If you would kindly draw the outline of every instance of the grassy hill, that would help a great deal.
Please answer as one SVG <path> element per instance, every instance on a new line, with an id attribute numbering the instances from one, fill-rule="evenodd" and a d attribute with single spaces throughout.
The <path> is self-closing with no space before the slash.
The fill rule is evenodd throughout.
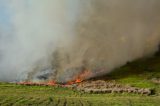
<path id="1" fill-rule="evenodd" d="M 129 85 L 141 88 L 150 88 L 154 89 L 155 93 L 153 95 L 147 96 L 146 95 L 130 94 L 125 93 L 119 94 L 91 94 L 79 92 L 68 88 L 55 87 L 35 86 L 23 86 L 14 84 L 4 83 L 0 83 L 0 106 L 53 106 L 159 106 L 160 96 L 160 84 L 156 84 L 151 79 L 160 78 L 160 56 L 156 56 L 148 59 L 140 59 L 131 63 L 129 63 L 126 65 L 122 67 L 117 69 L 111 73 L 105 76 L 94 79 L 95 80 L 99 79 L 108 80 L 114 80 L 119 83 L 126 85 Z"/>

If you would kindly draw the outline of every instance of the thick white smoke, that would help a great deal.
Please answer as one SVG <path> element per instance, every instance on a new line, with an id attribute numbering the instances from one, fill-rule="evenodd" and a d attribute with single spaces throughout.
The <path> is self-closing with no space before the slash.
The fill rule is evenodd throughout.
<path id="1" fill-rule="evenodd" d="M 85 13 L 79 22 L 76 31 L 77 32 L 76 36 L 77 38 L 74 45 L 71 48 L 71 52 L 69 52 L 71 63 L 62 65 L 63 69 L 69 69 L 68 71 L 64 70 L 59 76 L 59 79 L 63 81 L 70 78 L 70 76 L 64 77 L 69 74 L 63 74 L 66 73 L 72 73 L 71 69 L 79 67 L 83 67 L 87 69 L 84 70 L 89 70 L 93 73 L 91 77 L 104 74 L 109 72 L 115 68 L 123 65 L 129 62 L 142 57 L 147 56 L 153 55 L 158 49 L 160 38 L 160 12 L 159 14 L 160 6 L 160 1 L 156 0 L 149 1 L 149 0 L 109 0 L 91 0 L 90 5 L 89 12 Z"/>
<path id="2" fill-rule="evenodd" d="M 160 39 L 160 1 L 158 0 L 112 0 L 87 0 L 83 1 L 77 0 L 28 0 L 7 0 L 8 7 L 12 13 L 11 21 L 12 23 L 12 30 L 8 33 L 5 32 L 1 34 L 7 35 L 1 39 L 0 48 L 1 51 L 0 58 L 2 58 L 0 62 L 0 80 L 13 80 L 21 78 L 25 79 L 25 75 L 29 74 L 27 78 L 32 79 L 42 73 L 45 74 L 48 72 L 51 74 L 51 78 L 62 82 L 70 80 L 74 78 L 74 76 L 85 70 L 89 70 L 93 73 L 92 76 L 108 73 L 115 68 L 125 64 L 126 62 L 135 60 L 135 59 L 151 55 L 157 51 Z"/>
<path id="3" fill-rule="evenodd" d="M 1 57 L 0 72 L 1 72 L 0 76 L 0 80 L 13 80 L 18 78 L 18 80 L 22 73 L 23 74 L 28 73 L 26 72 L 30 71 L 38 64 L 45 66 L 49 64 L 48 62 L 48 58 L 57 47 L 65 46 L 69 45 L 68 41 L 72 40 L 73 31 L 71 32 L 78 11 L 77 10 L 76 8 L 77 2 L 73 0 L 68 1 L 64 0 L 58 1 L 60 0 L 41 0 L 43 1 L 35 0 L 7 0 L 6 2 L 6 6 L 10 14 L 11 24 L 9 25 L 13 27 L 11 28 L 9 36 L 8 34 L 8 37 L 5 31 L 2 36 L 3 36 L 3 39 L 0 39 L 1 43 Z"/>

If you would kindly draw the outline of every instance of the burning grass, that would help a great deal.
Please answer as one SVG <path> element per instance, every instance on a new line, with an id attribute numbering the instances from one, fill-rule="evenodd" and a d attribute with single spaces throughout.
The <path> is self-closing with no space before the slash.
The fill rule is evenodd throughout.
<path id="1" fill-rule="evenodd" d="M 74 80 L 69 81 L 64 83 L 60 83 L 54 80 L 51 80 L 47 82 L 46 81 L 44 82 L 35 82 L 29 81 L 19 82 L 15 84 L 21 85 L 34 86 L 61 86 L 62 87 L 71 85 L 78 84 L 82 82 L 83 82 L 83 80 L 87 77 L 91 76 L 92 73 L 90 71 L 86 70 L 85 70 L 78 75 L 73 78 Z"/>
<path id="2" fill-rule="evenodd" d="M 30 105 L 37 106 L 37 105 L 44 106 L 65 106 L 63 105 L 70 106 L 124 106 L 159 106 L 160 96 L 160 84 L 155 82 L 159 81 L 160 75 L 159 67 L 160 65 L 160 57 L 156 57 L 146 60 L 138 60 L 125 66 L 115 70 L 116 71 L 109 74 L 109 75 L 90 80 L 86 81 L 83 80 L 82 77 L 75 77 L 75 80 L 67 82 L 66 84 L 59 84 L 55 81 L 49 81 L 45 83 L 36 83 L 26 82 L 14 84 L 6 83 L 0 83 L 0 106 L 6 105 L 9 106 L 26 106 Z M 155 90 L 155 95 L 150 95 L 150 96 L 133 93 L 121 92 L 123 93 L 101 93 L 103 88 L 106 83 L 108 85 L 106 86 L 111 86 L 115 88 L 125 88 L 126 85 L 130 88 L 127 90 L 134 88 L 141 90 L 144 89 L 150 89 L 150 88 Z M 95 89 L 101 90 L 101 92 L 97 94 L 98 93 L 93 93 L 93 89 L 92 90 L 92 93 L 87 92 L 83 92 L 83 90 L 90 89 L 90 88 L 86 86 L 91 86 L 91 88 L 93 88 L 93 85 L 95 85 Z M 81 90 L 79 91 L 75 89 L 70 89 L 70 87 L 73 88 L 78 88 Z"/>
<path id="3" fill-rule="evenodd" d="M 133 93 L 137 94 L 150 95 L 154 94 L 154 90 L 149 88 L 141 88 L 135 87 L 119 84 L 114 81 L 105 81 L 101 80 L 93 81 L 92 80 L 88 81 L 83 81 L 82 83 L 82 80 L 78 79 L 77 80 L 68 82 L 64 84 L 60 84 L 55 82 L 56 81 L 50 81 L 46 83 L 39 83 L 25 82 L 17 83 L 18 85 L 35 86 L 49 86 L 58 87 L 69 88 L 79 91 L 86 93 L 96 93 L 100 94 L 111 93 Z"/>

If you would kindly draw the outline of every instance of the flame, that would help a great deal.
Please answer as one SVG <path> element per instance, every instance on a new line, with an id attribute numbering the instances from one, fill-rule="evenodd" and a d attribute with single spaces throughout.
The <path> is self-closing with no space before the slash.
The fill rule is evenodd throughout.
<path id="1" fill-rule="evenodd" d="M 92 76 L 92 74 L 90 70 L 84 70 L 83 72 L 76 76 L 75 77 L 74 79 L 76 80 L 69 81 L 64 85 L 71 85 L 75 84 L 80 83 L 83 81 L 85 80 L 83 79 L 90 78 L 88 77 Z M 37 83 L 31 82 L 24 82 L 16 83 L 20 85 L 25 85 L 38 86 L 50 86 L 61 85 L 55 82 L 57 81 L 51 80 L 47 82 L 41 82 Z"/>
<path id="2" fill-rule="evenodd" d="M 67 82 L 66 85 L 70 85 L 78 83 L 81 83 L 84 79 L 89 78 L 92 74 L 90 70 L 84 70 L 83 72 L 78 75 L 74 78 L 75 80 Z"/>
<path id="3" fill-rule="evenodd" d="M 76 79 L 75 82 L 79 83 L 86 79 L 91 77 L 92 76 L 92 72 L 89 70 L 85 70 L 81 72 L 75 79 Z"/>
<path id="4" fill-rule="evenodd" d="M 80 83 L 84 80 L 82 80 L 78 78 L 76 80 L 67 82 L 66 85 L 70 85 L 78 83 Z"/>
<path id="5" fill-rule="evenodd" d="M 23 85 L 31 85 L 35 86 L 33 85 L 40 86 L 53 86 L 57 85 L 56 81 L 55 81 L 51 80 L 53 81 L 43 82 L 37 82 L 39 83 L 31 82 L 20 82 L 16 84 Z"/>
<path id="6" fill-rule="evenodd" d="M 70 85 L 75 84 L 75 81 L 70 81 L 66 83 L 66 85 Z"/>
<path id="7" fill-rule="evenodd" d="M 78 83 L 80 83 L 84 80 L 78 79 L 77 78 L 75 82 Z"/>
<path id="8" fill-rule="evenodd" d="M 56 83 L 53 79 L 52 81 L 50 81 L 46 84 L 52 86 L 56 85 Z"/>

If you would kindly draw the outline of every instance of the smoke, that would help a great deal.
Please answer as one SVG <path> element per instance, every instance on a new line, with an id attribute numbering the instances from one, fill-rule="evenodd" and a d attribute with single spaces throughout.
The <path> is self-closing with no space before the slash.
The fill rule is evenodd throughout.
<path id="1" fill-rule="evenodd" d="M 154 52 L 158 50 L 158 48 L 160 37 L 160 30 L 159 32 L 160 25 L 159 21 L 160 17 L 159 9 L 160 3 L 158 0 L 149 1 L 147 0 L 133 0 L 135 1 L 127 0 L 91 0 L 90 5 L 89 12 L 84 13 L 84 17 L 81 17 L 81 20 L 77 23 L 76 36 L 77 38 L 74 45 L 71 48 L 71 52 L 69 52 L 70 62 L 69 64 L 65 63 L 64 65 L 62 62 L 62 66 L 64 69 L 68 69 L 68 72 L 65 70 L 59 75 L 60 80 L 65 80 L 71 77 L 66 78 L 64 73 L 70 73 L 70 68 L 72 68 L 83 67 L 89 70 L 93 73 L 91 77 L 104 74 L 109 72 L 115 68 L 123 65 L 129 62 L 142 57 L 153 55 Z"/>
<path id="2" fill-rule="evenodd" d="M 1 45 L 1 55 L 0 68 L 1 72 L 0 77 L 1 80 L 18 80 L 25 77 L 28 72 L 32 71 L 35 67 L 39 66 L 42 68 L 50 67 L 50 63 L 49 59 L 54 50 L 59 47 L 63 47 L 67 46 L 72 38 L 73 32 L 71 32 L 71 28 L 73 27 L 74 20 L 76 16 L 74 13 L 70 12 L 70 10 L 77 13 L 79 11 L 74 11 L 70 9 L 73 7 L 69 7 L 69 3 L 72 3 L 73 0 L 67 2 L 64 0 L 58 1 L 60 0 L 47 0 L 43 1 L 35 0 L 34 1 L 30 0 L 6 0 L 5 5 L 10 15 L 10 22 L 9 26 L 12 28 L 9 31 L 9 35 L 8 32 L 4 32 L 2 36 L 2 34 L 0 35 L 4 38 L 0 39 Z M 78 3 L 74 2 L 73 1 L 73 5 Z"/>
<path id="3" fill-rule="evenodd" d="M 51 79 L 56 80 L 59 82 L 63 82 L 75 79 L 75 77 L 87 70 L 90 74 L 83 77 L 85 79 L 108 73 L 114 69 L 136 59 L 152 55 L 157 51 L 160 39 L 160 1 L 158 0 L 112 0 L 88 0 L 84 1 L 76 0 L 47 0 L 43 1 L 35 0 L 27 0 L 29 1 L 21 0 L 7 0 L 7 7 L 12 12 L 11 21 L 12 28 L 9 32 L 4 31 L 0 36 L 0 50 L 1 51 L 0 58 L 0 80 L 22 80 L 20 79 L 39 80 L 39 78 L 45 79 Z M 6 35 L 3 38 L 2 35 Z"/>

